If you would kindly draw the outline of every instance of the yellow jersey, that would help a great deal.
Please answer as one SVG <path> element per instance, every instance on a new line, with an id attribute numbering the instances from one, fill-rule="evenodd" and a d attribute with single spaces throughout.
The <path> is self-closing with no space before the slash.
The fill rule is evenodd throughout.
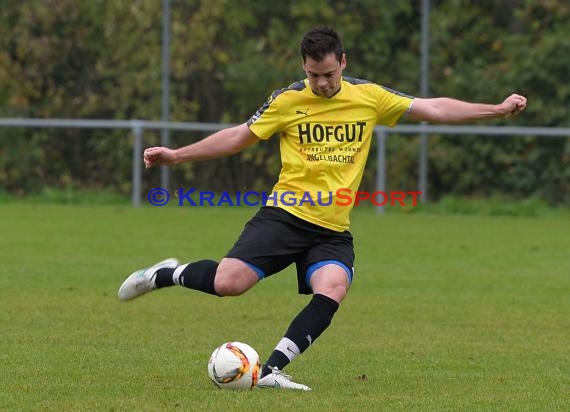
<path id="1" fill-rule="evenodd" d="M 267 194 L 266 205 L 282 208 L 297 217 L 314 224 L 340 232 L 348 230 L 350 223 L 349 216 L 354 203 L 347 200 L 351 193 L 355 194 L 360 184 L 376 125 L 394 126 L 402 116 L 410 109 L 413 98 L 368 81 L 342 77 L 340 90 L 330 98 L 318 96 L 311 89 L 307 79 L 295 83 L 284 89 L 276 90 L 256 113 L 248 120 L 247 125 L 255 135 L 264 141 L 279 131 L 282 168 L 278 180 L 271 193 Z"/>

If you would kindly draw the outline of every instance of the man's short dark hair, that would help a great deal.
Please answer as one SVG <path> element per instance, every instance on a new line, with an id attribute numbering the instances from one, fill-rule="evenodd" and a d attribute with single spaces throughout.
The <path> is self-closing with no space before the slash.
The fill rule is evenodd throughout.
<path id="1" fill-rule="evenodd" d="M 300 48 L 303 62 L 306 62 L 307 55 L 316 61 L 322 61 L 329 53 L 334 53 L 338 61 L 341 61 L 344 50 L 341 40 L 339 36 L 334 29 L 327 27 L 316 27 L 305 33 L 301 41 L 301 46 Z"/>

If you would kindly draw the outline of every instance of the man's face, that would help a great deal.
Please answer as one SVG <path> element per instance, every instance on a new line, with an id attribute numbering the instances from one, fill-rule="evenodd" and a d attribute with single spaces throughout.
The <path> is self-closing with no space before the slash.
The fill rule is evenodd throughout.
<path id="1" fill-rule="evenodd" d="M 346 58 L 343 53 L 340 63 L 333 52 L 325 56 L 321 61 L 317 61 L 308 56 L 302 67 L 306 73 L 310 86 L 314 93 L 320 96 L 328 98 L 332 97 L 340 89 L 342 72 L 346 66 Z"/>

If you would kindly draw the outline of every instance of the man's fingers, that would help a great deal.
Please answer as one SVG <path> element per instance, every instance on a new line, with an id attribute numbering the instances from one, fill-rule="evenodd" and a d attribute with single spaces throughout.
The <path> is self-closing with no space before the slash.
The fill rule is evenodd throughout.
<path id="1" fill-rule="evenodd" d="M 148 148 L 144 150 L 143 156 L 143 160 L 146 168 L 150 168 L 156 163 L 158 156 L 159 158 L 160 148 L 158 147 L 151 147 L 153 148 Z"/>
<path id="2" fill-rule="evenodd" d="M 161 147 L 151 147 L 144 150 L 144 155 L 150 155 L 158 153 L 164 148 Z"/>
<path id="3" fill-rule="evenodd" d="M 526 103 L 527 99 L 523 96 L 516 94 L 512 94 L 507 98 L 505 102 L 510 109 L 506 115 L 506 117 L 511 117 L 509 116 L 520 114 L 526 107 Z"/>
<path id="4" fill-rule="evenodd" d="M 171 152 L 168 148 L 164 147 L 153 147 L 145 149 L 143 153 L 143 159 L 146 167 L 149 168 L 153 166 L 162 165 L 167 165 L 171 164 L 172 160 L 172 156 Z"/>

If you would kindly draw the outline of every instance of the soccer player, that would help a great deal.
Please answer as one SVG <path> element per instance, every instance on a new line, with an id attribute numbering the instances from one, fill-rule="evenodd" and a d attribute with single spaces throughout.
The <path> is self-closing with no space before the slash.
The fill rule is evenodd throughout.
<path id="1" fill-rule="evenodd" d="M 325 331 L 348 291 L 353 280 L 355 259 L 352 236 L 349 230 L 349 216 L 352 206 L 337 206 L 335 192 L 341 188 L 358 191 L 376 125 L 393 126 L 402 119 L 440 123 L 462 123 L 483 119 L 508 117 L 519 113 L 526 108 L 526 98 L 515 93 L 496 105 L 465 102 L 449 98 L 414 98 L 371 82 L 342 76 L 347 62 L 340 38 L 332 28 L 314 28 L 303 36 L 300 49 L 306 78 L 274 92 L 261 107 L 246 123 L 219 131 L 198 142 L 175 150 L 164 147 L 152 147 L 144 151 L 145 166 L 170 165 L 231 155 L 279 133 L 282 168 L 277 182 L 266 203 L 246 225 L 234 246 L 220 262 L 201 260 L 180 265 L 176 259 L 167 259 L 148 268 L 136 271 L 125 280 L 118 292 L 120 300 L 129 300 L 156 289 L 177 285 L 219 296 L 240 296 L 260 281 L 296 263 L 299 294 L 313 294 L 308 303 L 293 320 L 264 365 L 257 387 L 311 390 L 308 386 L 295 382 L 282 371 L 292 360 L 305 351 Z"/>

